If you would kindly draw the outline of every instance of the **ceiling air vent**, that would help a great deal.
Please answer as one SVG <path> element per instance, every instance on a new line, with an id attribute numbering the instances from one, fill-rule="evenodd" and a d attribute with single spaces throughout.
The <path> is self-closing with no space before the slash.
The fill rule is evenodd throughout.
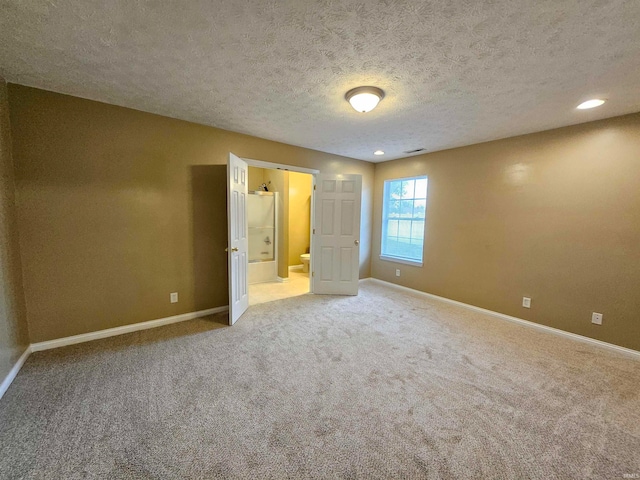
<path id="1" fill-rule="evenodd" d="M 403 152 L 406 154 L 413 154 L 425 151 L 427 149 L 423 147 L 416 149 Z"/>

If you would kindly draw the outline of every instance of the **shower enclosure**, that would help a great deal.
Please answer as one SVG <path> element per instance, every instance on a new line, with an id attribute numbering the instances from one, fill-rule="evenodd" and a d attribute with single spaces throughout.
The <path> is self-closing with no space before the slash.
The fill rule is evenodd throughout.
<path id="1" fill-rule="evenodd" d="M 250 191 L 247 200 L 249 258 L 248 273 L 249 284 L 277 281 L 276 237 L 277 213 L 277 192 Z"/>

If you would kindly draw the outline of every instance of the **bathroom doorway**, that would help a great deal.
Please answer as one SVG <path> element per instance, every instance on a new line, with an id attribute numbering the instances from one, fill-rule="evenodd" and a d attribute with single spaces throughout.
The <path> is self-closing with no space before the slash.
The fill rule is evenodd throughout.
<path id="1" fill-rule="evenodd" d="M 313 184 L 313 174 L 291 170 L 263 162 L 248 160 L 248 182 L 249 198 L 247 214 L 248 218 L 249 258 L 249 305 L 252 305 L 305 294 L 310 291 L 310 275 L 311 221 Z"/>

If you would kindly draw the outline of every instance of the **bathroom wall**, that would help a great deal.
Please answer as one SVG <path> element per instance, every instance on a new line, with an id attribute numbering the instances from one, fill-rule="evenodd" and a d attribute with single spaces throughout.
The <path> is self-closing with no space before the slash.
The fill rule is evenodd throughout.
<path id="1" fill-rule="evenodd" d="M 264 169 L 258 167 L 248 166 L 248 190 L 250 191 L 261 190 L 261 186 L 264 182 Z"/>
<path id="2" fill-rule="evenodd" d="M 301 265 L 300 255 L 307 252 L 307 250 L 310 246 L 310 219 L 311 209 L 312 175 L 295 172 L 289 172 L 289 238 L 288 266 Z"/>

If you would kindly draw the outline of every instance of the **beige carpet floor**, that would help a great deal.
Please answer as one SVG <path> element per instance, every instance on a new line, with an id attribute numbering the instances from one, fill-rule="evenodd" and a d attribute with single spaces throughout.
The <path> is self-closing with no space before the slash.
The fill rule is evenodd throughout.
<path id="1" fill-rule="evenodd" d="M 224 318 L 212 317 L 45 352 L 33 353 L 0 403 L 0 477 L 37 479 L 312 478 L 475 478 L 490 479 L 617 478 L 640 473 L 640 362 L 596 348 L 364 281 L 359 297 L 303 296 L 253 306 L 234 327 L 223 327 Z"/>

